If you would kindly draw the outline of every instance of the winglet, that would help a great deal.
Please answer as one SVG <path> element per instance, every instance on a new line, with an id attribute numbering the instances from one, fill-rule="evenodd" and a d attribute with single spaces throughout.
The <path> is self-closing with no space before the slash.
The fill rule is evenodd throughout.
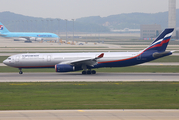
<path id="1" fill-rule="evenodd" d="M 104 55 L 104 53 L 102 53 L 96 58 L 102 58 Z"/>

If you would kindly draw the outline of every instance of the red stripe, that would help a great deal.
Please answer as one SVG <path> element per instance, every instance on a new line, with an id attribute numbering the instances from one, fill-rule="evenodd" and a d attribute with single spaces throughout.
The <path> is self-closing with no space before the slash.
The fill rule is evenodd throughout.
<path id="1" fill-rule="evenodd" d="M 107 63 L 116 62 L 123 61 L 135 58 L 141 55 L 143 52 L 138 55 L 133 57 L 132 57 L 124 59 L 111 61 L 98 62 L 98 64 L 103 63 Z"/>
<path id="2" fill-rule="evenodd" d="M 159 44 L 152 46 L 145 50 L 146 51 L 152 48 L 157 47 L 161 47 L 164 43 L 168 43 L 170 40 L 171 39 L 167 39 L 165 40 L 164 40 Z"/>
<path id="3" fill-rule="evenodd" d="M 130 58 L 120 60 L 108 61 L 102 62 L 98 62 L 98 64 L 103 63 L 107 63 L 116 62 L 123 61 L 135 58 L 139 56 L 144 52 L 152 48 L 156 47 L 160 47 L 165 43 L 169 42 L 170 40 L 171 39 L 168 39 L 164 40 L 159 44 L 153 46 L 147 49 L 138 55 Z"/>

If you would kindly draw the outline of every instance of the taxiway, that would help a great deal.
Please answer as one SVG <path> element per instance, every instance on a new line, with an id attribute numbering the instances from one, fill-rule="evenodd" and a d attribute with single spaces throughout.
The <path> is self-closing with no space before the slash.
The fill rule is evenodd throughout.
<path id="1" fill-rule="evenodd" d="M 50 73 L 25 73 L 21 75 L 18 73 L 0 73 L 0 82 L 98 82 L 115 81 L 179 81 L 179 73 L 99 73 L 91 75 L 83 75 L 79 72 L 65 73 L 57 73 L 54 72 Z"/>
<path id="2" fill-rule="evenodd" d="M 132 110 L 126 109 L 128 110 L 27 110 L 7 111 L 0 111 L 0 119 L 3 120 L 11 120 L 9 119 L 18 120 L 62 120 L 178 120 L 179 118 L 179 110 L 145 110 Z"/>

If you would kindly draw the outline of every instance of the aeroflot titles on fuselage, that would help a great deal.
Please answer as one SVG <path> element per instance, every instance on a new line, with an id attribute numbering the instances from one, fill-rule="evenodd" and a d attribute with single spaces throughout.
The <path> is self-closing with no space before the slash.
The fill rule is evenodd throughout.
<path id="1" fill-rule="evenodd" d="M 22 58 L 26 58 L 29 57 L 27 58 L 32 57 L 39 57 L 39 55 L 22 55 Z"/>

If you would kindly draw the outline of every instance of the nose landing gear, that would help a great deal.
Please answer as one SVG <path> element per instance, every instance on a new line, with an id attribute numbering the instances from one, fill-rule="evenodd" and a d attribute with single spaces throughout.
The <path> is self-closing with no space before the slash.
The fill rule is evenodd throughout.
<path id="1" fill-rule="evenodd" d="M 19 74 L 23 74 L 22 70 L 23 69 L 19 68 L 20 72 L 19 70 Z"/>

